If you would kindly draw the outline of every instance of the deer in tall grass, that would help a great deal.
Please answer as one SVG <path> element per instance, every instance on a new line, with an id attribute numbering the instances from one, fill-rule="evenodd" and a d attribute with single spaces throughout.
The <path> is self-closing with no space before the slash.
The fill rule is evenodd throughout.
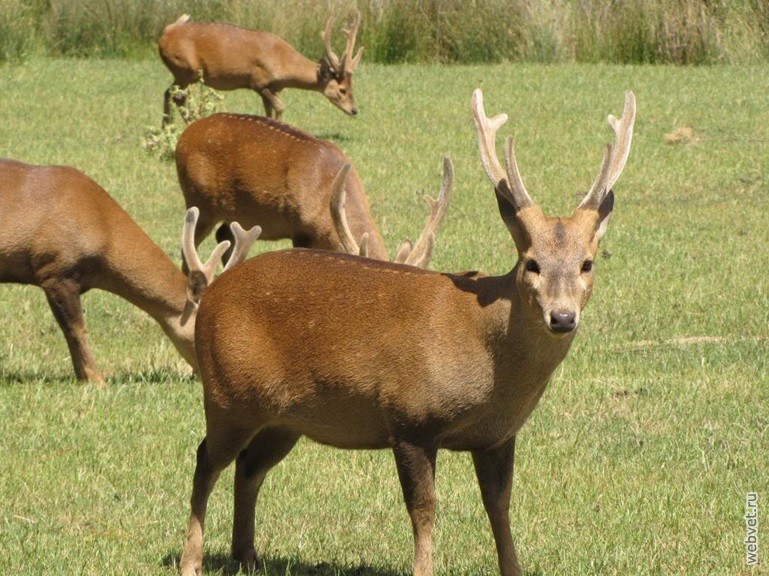
<path id="1" fill-rule="evenodd" d="M 192 22 L 186 14 L 165 28 L 158 45 L 161 59 L 174 76 L 173 84 L 164 94 L 164 127 L 170 120 L 172 99 L 177 106 L 184 106 L 186 99 L 183 92 L 173 96 L 172 89 L 174 85 L 184 88 L 198 81 L 201 73 L 204 84 L 218 90 L 252 89 L 261 96 L 267 116 L 280 119 L 285 107 L 279 97 L 280 91 L 286 88 L 297 88 L 321 92 L 333 104 L 349 115 L 358 114 L 353 92 L 353 72 L 363 56 L 363 47 L 353 56 L 360 19 L 359 11 L 346 31 L 347 39 L 346 48 L 340 59 L 332 50 L 331 43 L 332 17 L 328 21 L 322 35 L 325 52 L 319 62 L 314 62 L 301 54 L 285 41 L 271 33 L 220 23 Z"/>
<path id="2" fill-rule="evenodd" d="M 233 555 L 248 568 L 255 566 L 254 531 L 256 497 L 269 470 L 281 461 L 302 435 L 320 443 L 346 449 L 391 449 L 393 454 L 414 536 L 414 575 L 429 576 L 433 573 L 432 533 L 436 502 L 434 483 L 437 450 L 470 451 L 495 541 L 502 576 L 521 576 L 510 528 L 509 513 L 516 437 L 572 343 L 592 289 L 595 256 L 613 210 L 613 186 L 624 168 L 630 149 L 635 113 L 634 95 L 627 91 L 622 118 L 608 117 L 616 139 L 609 145 L 596 180 L 569 218 L 547 217 L 531 199 L 519 174 L 512 139 L 507 140 L 505 171 L 495 153 L 495 134 L 508 116 L 486 117 L 480 89 L 471 98 L 483 166 L 494 187 L 500 213 L 515 243 L 518 259 L 509 274 L 494 277 L 477 273 L 447 274 L 342 254 L 309 250 L 269 252 L 255 257 L 220 278 L 202 298 L 195 335 L 205 396 L 206 437 L 198 447 L 186 544 L 181 559 L 181 575 L 190 576 L 201 571 L 205 514 L 209 496 L 221 471 L 235 459 Z M 452 186 L 452 168 L 447 159 L 444 186 Z"/>
<path id="3" fill-rule="evenodd" d="M 193 237 L 197 216 L 195 208 L 186 216 L 184 234 L 191 271 L 187 277 L 100 185 L 77 169 L 66 166 L 37 166 L 3 158 L 0 162 L 0 282 L 35 285 L 43 289 L 50 307 L 65 337 L 77 378 L 103 387 L 105 382 L 89 346 L 80 295 L 93 288 L 103 289 L 118 295 L 143 310 L 156 320 L 183 358 L 197 371 L 198 365 L 194 345 L 194 328 L 199 298 L 213 278 L 216 267 L 229 242 L 218 245 L 205 265 L 194 255 Z M 244 259 L 251 244 L 258 235 L 258 228 L 245 233 L 239 225 L 232 225 L 236 246 L 226 267 L 230 267 Z"/>
<path id="4" fill-rule="evenodd" d="M 250 115 L 219 113 L 195 121 L 183 131 L 176 148 L 177 173 L 187 207 L 196 206 L 200 209 L 200 218 L 195 235 L 196 247 L 207 237 L 218 223 L 238 221 L 245 226 L 261 225 L 263 240 L 291 239 L 294 246 L 339 251 L 387 261 L 388 253 L 371 212 L 363 184 L 348 158 L 338 146 L 276 120 Z M 393 260 L 425 268 L 433 255 L 436 232 L 448 208 L 450 190 L 445 189 L 436 201 L 428 197 L 429 217 L 421 235 L 414 245 L 408 239 L 402 243 Z M 216 232 L 220 240 L 230 237 L 226 226 Z"/>

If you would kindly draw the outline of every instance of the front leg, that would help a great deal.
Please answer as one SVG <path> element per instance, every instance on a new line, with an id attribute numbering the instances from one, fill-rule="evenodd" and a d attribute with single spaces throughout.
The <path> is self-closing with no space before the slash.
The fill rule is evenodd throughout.
<path id="1" fill-rule="evenodd" d="M 433 446 L 423 446 L 403 440 L 396 440 L 393 445 L 393 451 L 406 506 L 411 519 L 414 538 L 414 576 L 433 576 L 432 530 L 434 523 L 436 499 L 434 482 L 437 448 Z"/>
<path id="2" fill-rule="evenodd" d="M 521 571 L 517 558 L 510 527 L 509 509 L 513 479 L 515 442 L 515 436 L 499 447 L 491 450 L 472 452 L 473 460 L 480 488 L 485 509 L 489 518 L 496 546 L 501 576 L 521 576 Z"/>
<path id="3" fill-rule="evenodd" d="M 264 88 L 258 91 L 263 101 L 266 116 L 270 118 L 275 118 L 276 120 L 280 120 L 284 109 L 284 105 L 278 95 L 278 91 L 274 91 L 274 92 L 267 88 Z"/>
<path id="4" fill-rule="evenodd" d="M 72 280 L 66 279 L 51 279 L 41 283 L 51 310 L 65 337 L 70 353 L 77 379 L 89 381 L 100 387 L 105 386 L 105 380 L 98 369 L 87 340 L 85 321 L 81 305 L 79 284 Z"/>

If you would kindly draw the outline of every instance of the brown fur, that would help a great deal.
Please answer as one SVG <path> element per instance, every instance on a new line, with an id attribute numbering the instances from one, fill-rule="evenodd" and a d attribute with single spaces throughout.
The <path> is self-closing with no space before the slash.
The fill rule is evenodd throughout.
<path id="1" fill-rule="evenodd" d="M 332 142 L 322 140 L 276 120 L 250 115 L 219 113 L 196 121 L 189 125 L 180 137 L 176 150 L 177 173 L 187 207 L 197 206 L 201 212 L 195 240 L 198 246 L 219 222 L 231 222 L 236 219 L 247 226 L 260 225 L 263 230 L 261 238 L 268 240 L 290 238 L 295 246 L 338 251 L 347 250 L 333 220 L 334 179 L 349 160 L 341 149 Z M 387 260 L 387 251 L 371 212 L 363 184 L 352 166 L 344 182 L 345 195 L 344 208 L 350 232 L 357 242 L 367 234 L 368 257 Z M 430 262 L 428 257 L 420 265 L 425 266 Z M 436 230 L 439 218 L 431 229 Z"/>
<path id="2" fill-rule="evenodd" d="M 415 538 L 414 575 L 432 575 L 432 529 L 435 511 L 434 473 L 438 448 L 471 452 L 496 544 L 502 576 L 521 576 L 509 525 L 515 437 L 540 399 L 552 374 L 568 352 L 593 285 L 592 263 L 612 205 L 613 194 L 601 188 L 595 207 L 579 207 L 570 218 L 547 218 L 521 188 L 519 196 L 510 195 L 506 181 L 494 182 L 501 212 L 517 247 L 518 261 L 508 274 L 492 278 L 477 273 L 443 274 L 340 254 L 303 250 L 264 253 L 227 273 L 203 296 L 196 333 L 206 412 L 206 437 L 198 449 L 187 541 L 181 561 L 182 576 L 190 576 L 203 565 L 203 528 L 207 499 L 220 472 L 236 458 L 233 555 L 248 567 L 254 566 L 254 508 L 259 489 L 269 469 L 286 456 L 301 435 L 331 446 L 352 449 L 392 448 Z"/>
<path id="3" fill-rule="evenodd" d="M 125 299 L 146 312 L 156 320 L 188 363 L 197 371 L 197 360 L 194 347 L 195 304 L 187 300 L 187 278 L 119 205 L 93 180 L 75 168 L 64 166 L 35 166 L 7 159 L 0 162 L 0 281 L 34 285 L 43 288 L 53 313 L 66 338 L 77 377 L 103 386 L 104 380 L 88 345 L 80 295 L 93 288 L 107 290 Z"/>
<path id="4" fill-rule="evenodd" d="M 353 72 L 362 55 L 360 51 L 354 60 L 346 51 L 341 63 L 330 64 L 328 53 L 317 64 L 299 53 L 288 43 L 271 33 L 219 23 L 192 22 L 185 15 L 166 27 L 158 43 L 160 57 L 175 78 L 173 84 L 183 88 L 198 81 L 201 70 L 205 84 L 218 90 L 230 90 L 247 87 L 261 95 L 267 116 L 280 118 L 284 109 L 278 93 L 285 88 L 299 88 L 322 92 L 333 104 L 348 114 L 354 115 L 358 113 L 353 94 Z M 170 87 L 164 94 L 164 126 L 170 119 Z M 330 35 L 330 20 L 325 37 Z M 348 53 L 353 49 L 348 39 Z M 183 98 L 175 104 L 184 105 Z"/>

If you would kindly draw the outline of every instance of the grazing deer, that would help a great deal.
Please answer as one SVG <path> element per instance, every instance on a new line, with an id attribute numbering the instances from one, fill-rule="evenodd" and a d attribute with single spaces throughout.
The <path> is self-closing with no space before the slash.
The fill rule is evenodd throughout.
<path id="1" fill-rule="evenodd" d="M 279 121 L 258 116 L 218 113 L 198 120 L 189 125 L 181 135 L 176 148 L 177 173 L 187 207 L 198 206 L 201 215 L 195 235 L 196 247 L 204 240 L 218 223 L 238 221 L 245 226 L 260 225 L 262 229 L 261 240 L 290 238 L 295 246 L 346 252 L 382 260 L 388 260 L 386 248 L 371 214 L 363 184 L 345 154 L 333 143 L 319 139 Z M 423 267 L 428 265 L 434 248 L 435 234 L 448 208 L 449 192 L 446 188 L 437 201 L 429 198 L 430 214 L 426 226 L 415 244 L 405 240 L 396 254 L 395 261 Z M 226 227 L 217 232 L 217 239 L 227 238 Z"/>
<path id="2" fill-rule="evenodd" d="M 267 117 L 280 118 L 285 108 L 278 95 L 283 88 L 298 88 L 322 92 L 333 104 L 349 115 L 356 115 L 358 111 L 353 94 L 353 73 L 364 53 L 361 47 L 353 58 L 353 52 L 360 20 L 359 11 L 346 31 L 347 45 L 341 59 L 332 51 L 330 37 L 334 19 L 330 18 L 322 35 L 326 53 L 317 64 L 295 50 L 290 44 L 270 33 L 219 23 L 191 22 L 186 14 L 165 28 L 159 42 L 160 57 L 174 76 L 174 82 L 164 95 L 164 127 L 170 120 L 171 88 L 175 85 L 184 88 L 198 81 L 200 72 L 205 84 L 217 90 L 230 90 L 249 87 L 261 96 Z M 185 106 L 185 98 L 182 94 L 174 99 L 177 106 Z"/>
<path id="3" fill-rule="evenodd" d="M 0 163 L 0 281 L 36 285 L 43 289 L 50 307 L 66 339 L 77 378 L 103 386 L 104 380 L 88 345 L 80 295 L 93 287 L 110 291 L 142 309 L 155 319 L 187 362 L 197 371 L 197 361 L 194 345 L 194 328 L 198 300 L 212 279 L 216 266 L 229 243 L 219 244 L 205 265 L 194 255 L 193 238 L 197 212 L 192 209 L 185 221 L 184 236 L 192 272 L 186 277 L 106 191 L 90 178 L 75 168 L 64 166 L 39 166 L 3 159 Z M 240 226 L 233 226 L 237 246 L 227 266 L 232 266 L 243 259 L 258 234 L 258 228 L 245 233 Z"/>
<path id="4" fill-rule="evenodd" d="M 414 575 L 430 576 L 433 572 L 431 535 L 435 511 L 434 473 L 438 448 L 471 452 L 495 542 L 502 576 L 521 576 L 510 529 L 509 512 L 516 435 L 537 404 L 553 372 L 567 354 L 592 289 L 594 258 L 613 209 L 612 187 L 621 174 L 630 149 L 635 112 L 634 94 L 627 92 L 622 119 L 608 116 L 617 141 L 609 147 L 592 187 L 569 219 L 548 217 L 533 203 L 520 178 L 511 139 L 506 146 L 506 172 L 499 163 L 495 149 L 495 134 L 507 115 L 486 118 L 480 89 L 473 92 L 472 106 L 483 164 L 493 184 L 501 215 L 517 247 L 518 261 L 509 273 L 495 278 L 476 273 L 444 274 L 341 254 L 308 250 L 268 252 L 250 260 L 219 279 L 202 298 L 196 330 L 196 343 L 204 389 L 206 436 L 198 448 L 186 545 L 181 558 L 181 574 L 191 576 L 202 569 L 203 529 L 208 498 L 221 471 L 236 459 L 232 552 L 248 569 L 255 564 L 254 534 L 255 502 L 266 473 L 287 455 L 301 436 L 344 449 L 392 449 L 414 535 Z M 447 159 L 445 185 L 451 186 L 451 164 Z"/>

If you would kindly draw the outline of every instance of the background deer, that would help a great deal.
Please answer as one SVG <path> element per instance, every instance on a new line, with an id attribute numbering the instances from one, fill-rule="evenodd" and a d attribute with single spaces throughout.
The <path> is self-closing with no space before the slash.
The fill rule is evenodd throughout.
<path id="1" fill-rule="evenodd" d="M 592 187 L 569 219 L 548 217 L 532 201 L 520 178 L 511 140 L 506 144 L 506 171 L 502 169 L 495 152 L 495 133 L 508 117 L 486 118 L 480 89 L 475 91 L 472 106 L 484 168 L 495 188 L 500 213 L 514 240 L 519 259 L 509 274 L 493 278 L 478 274 L 443 274 L 335 253 L 306 250 L 269 252 L 252 259 L 220 278 L 202 298 L 196 332 L 206 415 L 206 437 L 198 448 L 186 545 L 181 560 L 181 574 L 190 576 L 202 568 L 203 528 L 208 497 L 220 472 L 236 458 L 232 552 L 247 568 L 255 565 L 254 516 L 257 495 L 268 471 L 287 455 L 301 436 L 344 449 L 392 449 L 415 539 L 414 575 L 432 575 L 432 531 L 435 509 L 434 475 L 437 449 L 470 451 L 493 532 L 502 576 L 521 575 L 511 534 L 508 511 L 512 485 L 515 437 L 542 395 L 552 373 L 567 354 L 592 288 L 594 258 L 613 209 L 612 187 L 621 174 L 630 149 L 635 112 L 635 97 L 628 91 L 622 119 L 608 117 L 617 139 L 608 149 Z M 444 187 L 452 186 L 452 165 L 446 159 Z"/>
<path id="2" fill-rule="evenodd" d="M 261 225 L 261 238 L 267 240 L 290 238 L 295 246 L 346 252 L 383 260 L 388 260 L 386 248 L 371 214 L 363 184 L 346 156 L 339 147 L 278 121 L 257 116 L 219 113 L 198 120 L 189 125 L 181 135 L 176 148 L 177 173 L 187 207 L 198 206 L 201 214 L 195 236 L 196 247 L 206 238 L 218 223 L 238 221 L 245 226 Z M 450 190 L 445 188 L 437 201 L 429 198 L 430 213 L 426 226 L 415 244 L 405 240 L 396 254 L 395 261 L 426 268 L 432 256 L 437 230 L 448 208 Z M 216 236 L 220 240 L 228 236 L 224 228 Z"/>
<path id="3" fill-rule="evenodd" d="M 332 51 L 330 37 L 334 19 L 329 19 L 322 36 L 326 52 L 318 63 L 309 60 L 286 42 L 273 34 L 220 23 L 205 23 L 191 22 L 186 14 L 166 27 L 159 41 L 159 55 L 174 77 L 173 84 L 183 88 L 198 81 L 200 71 L 206 85 L 218 90 L 230 90 L 249 87 L 261 96 L 267 116 L 280 118 L 285 108 L 278 95 L 283 88 L 298 88 L 322 92 L 333 104 L 349 115 L 356 115 L 358 111 L 353 94 L 353 73 L 363 54 L 363 47 L 352 57 L 360 19 L 359 11 L 346 31 L 347 45 L 341 59 Z M 170 120 L 171 87 L 164 94 L 164 127 Z M 181 95 L 174 100 L 177 106 L 185 105 L 185 97 Z"/>
<path id="4" fill-rule="evenodd" d="M 194 345 L 194 328 L 198 300 L 212 279 L 216 267 L 229 242 L 218 245 L 205 265 L 195 256 L 192 238 L 197 213 L 194 209 L 186 218 L 184 234 L 191 270 L 186 277 L 119 205 L 97 183 L 75 168 L 63 166 L 36 166 L 6 159 L 0 161 L 0 281 L 36 285 L 43 289 L 51 309 L 66 339 L 77 378 L 104 386 L 104 381 L 88 345 L 80 295 L 92 288 L 107 290 L 125 299 L 146 312 L 155 319 L 187 362 L 197 371 L 197 361 Z M 245 258 L 248 249 L 258 234 L 258 228 L 245 233 L 240 226 L 233 225 L 237 246 L 227 266 L 231 266 Z"/>

